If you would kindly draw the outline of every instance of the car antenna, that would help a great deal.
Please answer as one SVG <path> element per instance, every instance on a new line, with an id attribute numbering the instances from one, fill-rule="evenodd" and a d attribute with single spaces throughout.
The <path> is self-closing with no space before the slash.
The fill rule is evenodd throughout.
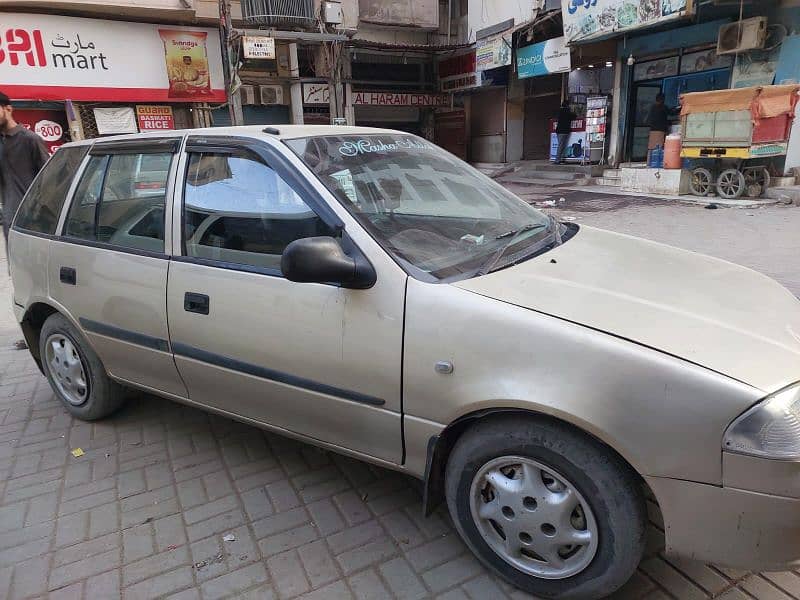
<path id="1" fill-rule="evenodd" d="M 277 128 L 273 127 L 265 127 L 262 131 L 267 134 L 280 135 L 280 131 Z"/>

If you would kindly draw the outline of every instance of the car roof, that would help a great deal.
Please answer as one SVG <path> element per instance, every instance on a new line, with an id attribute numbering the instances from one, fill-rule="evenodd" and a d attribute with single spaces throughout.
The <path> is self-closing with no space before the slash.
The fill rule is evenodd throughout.
<path id="1" fill-rule="evenodd" d="M 316 125 L 300 125 L 280 124 L 278 125 L 256 125 L 186 129 L 111 136 L 90 139 L 69 143 L 64 146 L 92 144 L 101 141 L 139 141 L 146 139 L 183 137 L 189 135 L 241 136 L 280 139 L 290 139 L 339 135 L 407 134 L 407 132 L 381 128 L 350 126 Z"/>

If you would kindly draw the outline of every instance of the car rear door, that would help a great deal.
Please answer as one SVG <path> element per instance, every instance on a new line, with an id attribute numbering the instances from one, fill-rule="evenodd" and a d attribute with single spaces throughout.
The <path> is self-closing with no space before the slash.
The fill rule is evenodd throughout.
<path id="1" fill-rule="evenodd" d="M 379 277 L 375 286 L 366 290 L 344 289 L 335 285 L 298 283 L 285 280 L 280 271 L 281 252 L 292 240 L 326 234 L 355 243 L 342 229 L 342 220 L 285 153 L 263 141 L 208 137 L 189 137 L 181 169 L 182 212 L 177 213 L 176 236 L 183 231 L 182 256 L 175 256 L 170 270 L 167 302 L 172 344 L 178 368 L 188 388 L 190 399 L 228 414 L 240 416 L 395 463 L 402 461 L 401 416 L 401 369 L 405 274 L 385 256 L 371 257 Z M 352 231 L 364 238 L 360 243 L 369 243 L 364 232 Z"/>
<path id="2" fill-rule="evenodd" d="M 171 229 L 172 195 L 180 138 L 146 138 L 141 140 L 95 143 L 85 160 L 69 205 L 50 248 L 49 275 L 50 295 L 80 327 L 112 376 L 130 383 L 181 397 L 186 397 L 186 389 L 181 380 L 170 351 L 166 309 L 166 290 L 171 244 Z"/>

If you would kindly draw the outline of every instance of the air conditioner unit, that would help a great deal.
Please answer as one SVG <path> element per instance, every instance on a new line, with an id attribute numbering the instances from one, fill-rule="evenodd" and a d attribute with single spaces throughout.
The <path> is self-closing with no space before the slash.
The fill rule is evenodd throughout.
<path id="1" fill-rule="evenodd" d="M 256 88 L 251 85 L 240 85 L 240 96 L 242 105 L 252 105 L 259 104 L 256 97 Z"/>
<path id="2" fill-rule="evenodd" d="M 280 85 L 259 85 L 260 104 L 267 105 L 284 104 L 283 93 L 283 87 Z"/>
<path id="3" fill-rule="evenodd" d="M 717 54 L 731 54 L 764 47 L 765 43 L 768 19 L 765 17 L 754 17 L 727 24 L 720 27 L 718 38 Z"/>

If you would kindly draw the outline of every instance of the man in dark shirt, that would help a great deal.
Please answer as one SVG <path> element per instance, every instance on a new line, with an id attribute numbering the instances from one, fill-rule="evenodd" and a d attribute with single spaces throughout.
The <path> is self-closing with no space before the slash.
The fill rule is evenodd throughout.
<path id="1" fill-rule="evenodd" d="M 0 92 L 0 201 L 2 205 L 2 219 L 4 236 L 7 244 L 9 228 L 16 211 L 25 193 L 36 175 L 48 159 L 49 155 L 43 140 L 37 135 L 16 122 L 13 117 L 13 111 L 9 97 Z"/>
<path id="2" fill-rule="evenodd" d="M 558 142 L 555 163 L 558 164 L 565 162 L 563 160 L 569 137 L 572 129 L 571 124 L 576 117 L 570 108 L 569 102 L 565 100 L 562 103 L 557 117 L 556 132 Z"/>
<path id="3" fill-rule="evenodd" d="M 648 119 L 648 123 L 650 130 L 648 141 L 648 151 L 658 146 L 664 147 L 666 134 L 669 128 L 669 123 L 667 109 L 664 103 L 664 95 L 660 93 L 656 95 L 655 103 L 651 108 Z"/>

